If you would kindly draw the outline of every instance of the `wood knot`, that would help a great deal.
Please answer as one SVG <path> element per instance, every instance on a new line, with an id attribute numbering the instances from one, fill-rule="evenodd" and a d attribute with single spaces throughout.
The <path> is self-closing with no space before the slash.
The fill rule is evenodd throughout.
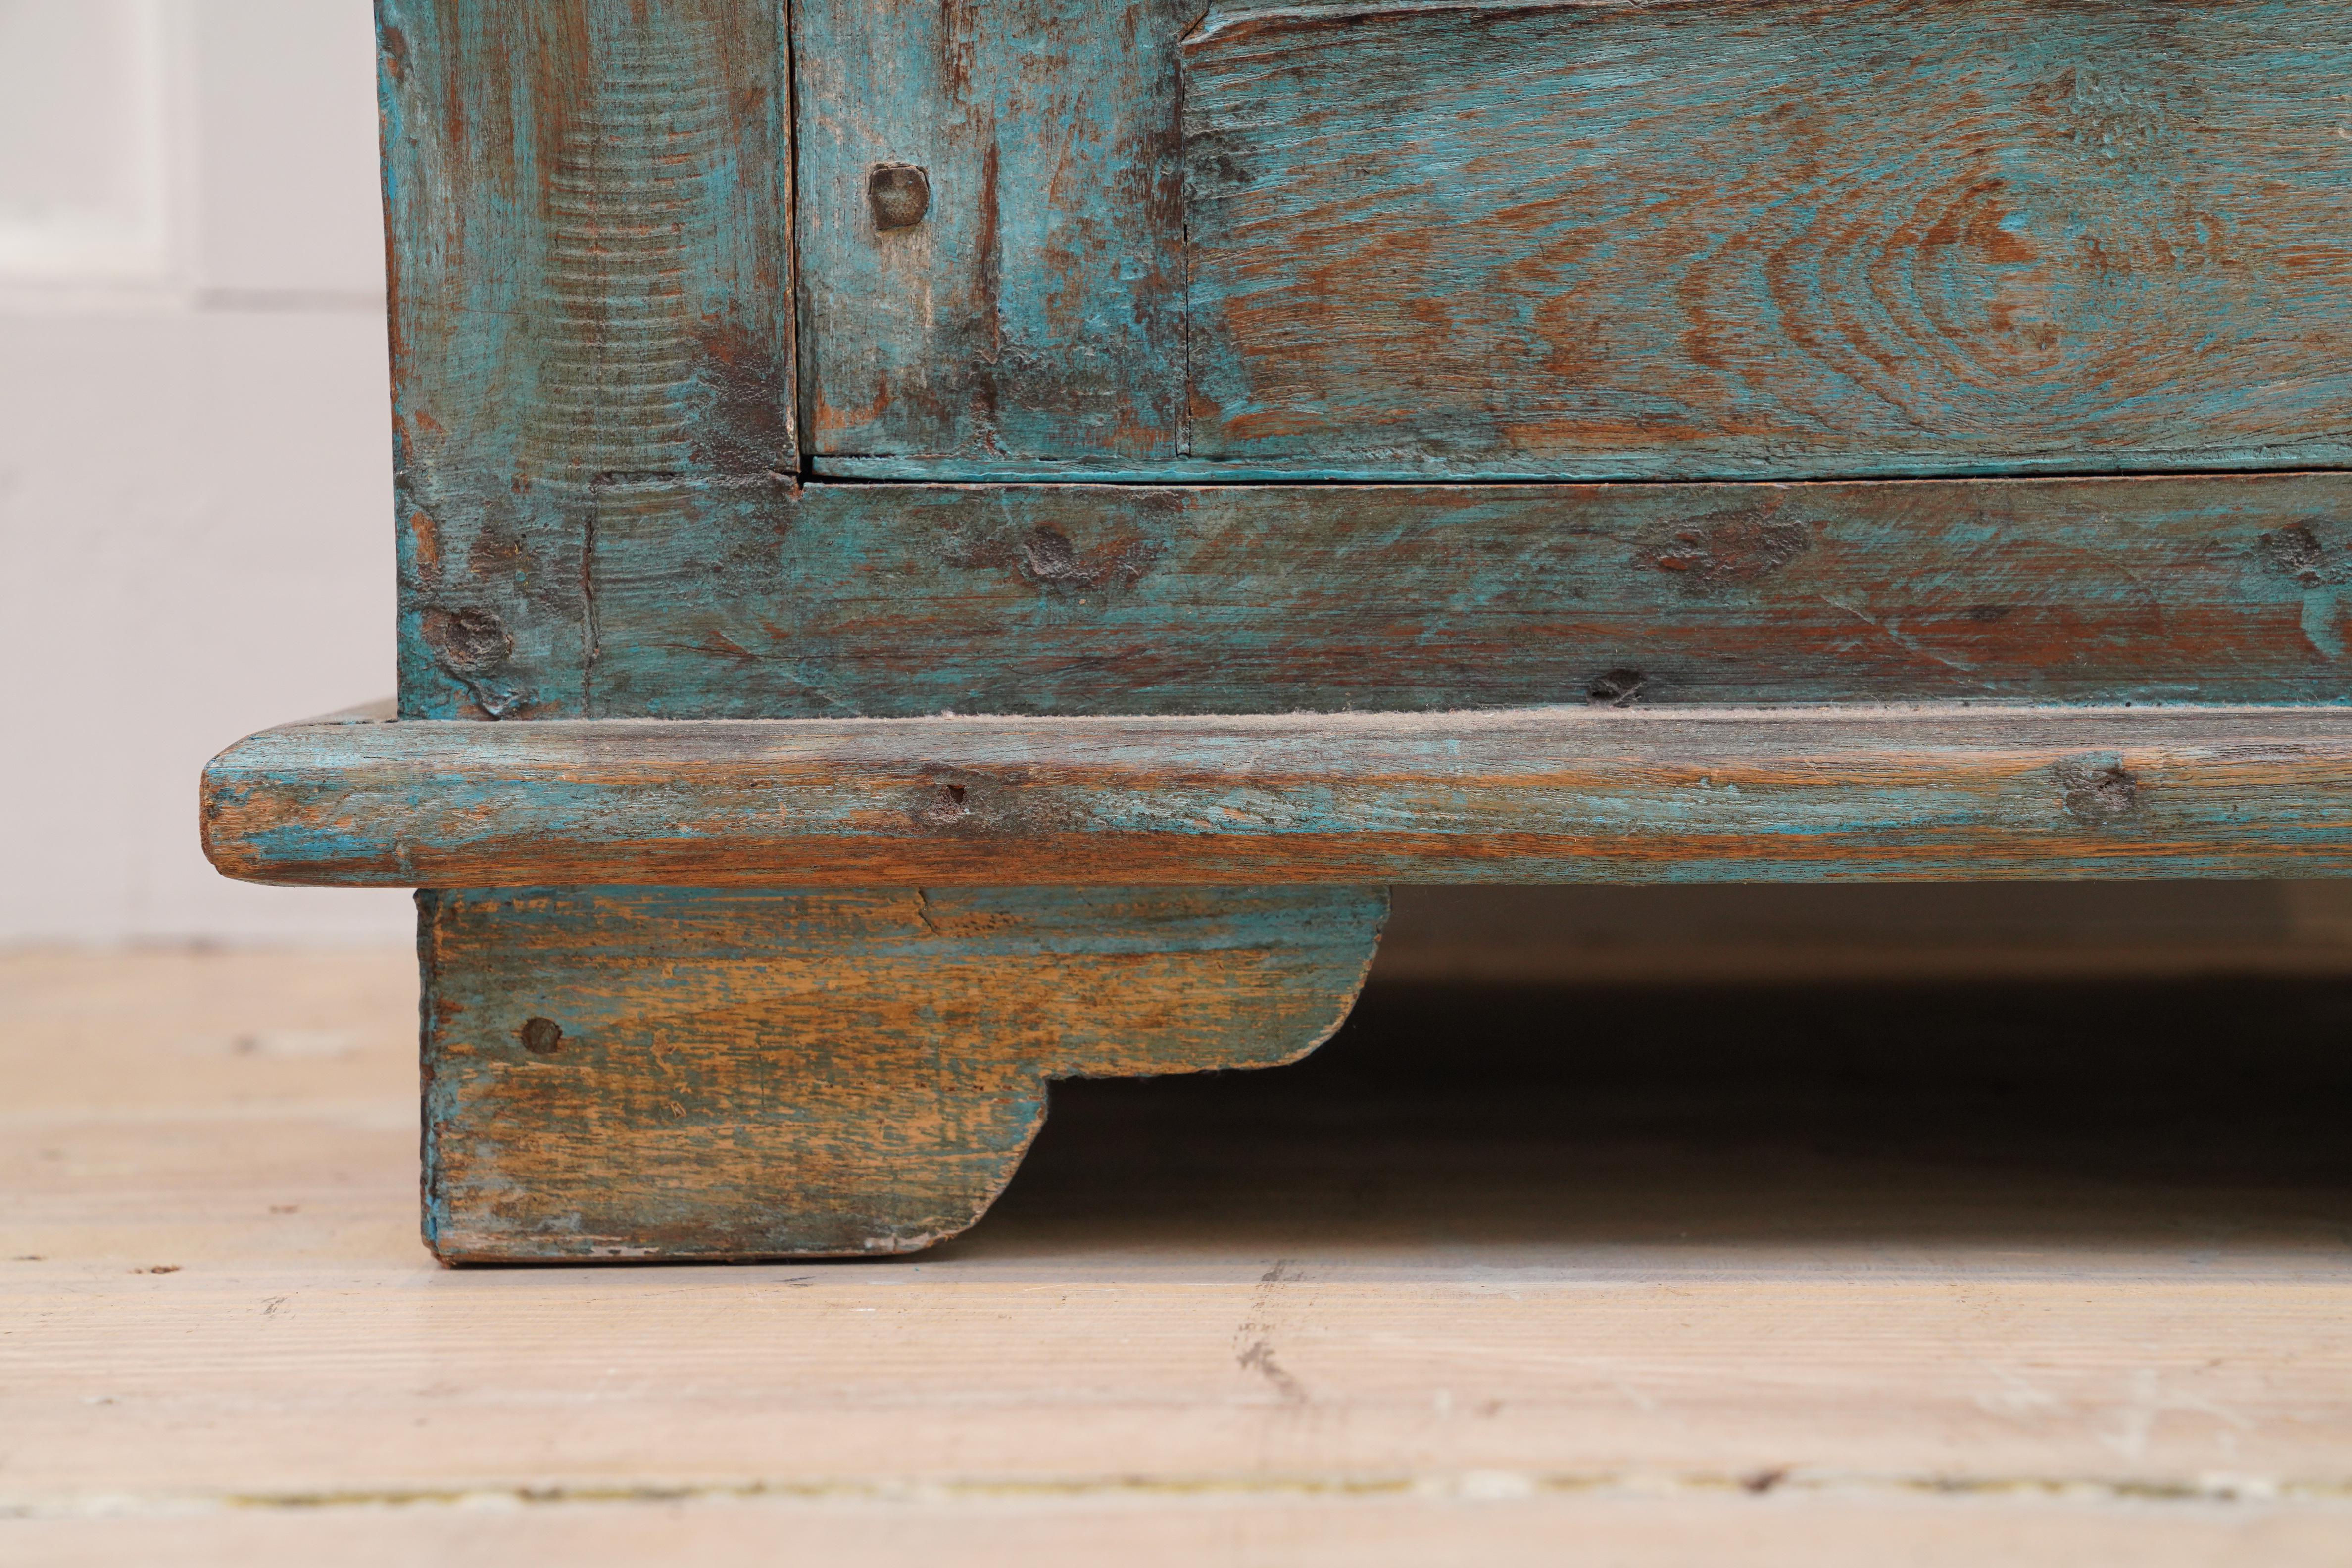
<path id="1" fill-rule="evenodd" d="M 499 616 L 479 608 L 449 609 L 427 608 L 421 616 L 423 636 L 445 668 L 460 678 L 488 674 L 505 665 L 511 657 L 514 640 Z"/>
<path id="2" fill-rule="evenodd" d="M 2118 763 L 2095 758 L 2073 760 L 2060 764 L 2057 773 L 2065 811 L 2087 826 L 2102 826 L 2134 815 L 2142 808 L 2144 791 L 2139 778 Z"/>
<path id="3" fill-rule="evenodd" d="M 1811 533 L 1801 522 L 1775 521 L 1769 512 L 1752 509 L 1705 516 L 1677 526 L 1670 538 L 1645 550 L 1644 557 L 1654 569 L 1675 575 L 1685 591 L 1696 593 L 1726 584 L 1747 584 L 1779 571 L 1811 547 Z"/>
<path id="4" fill-rule="evenodd" d="M 2259 546 L 2264 559 L 2272 568 L 2307 587 L 2317 587 L 2328 580 L 2326 554 L 2316 531 L 2308 524 L 2299 523 L 2259 536 Z"/>
<path id="5" fill-rule="evenodd" d="M 1101 547 L 1091 558 L 1082 553 L 1066 535 L 1048 526 L 1038 526 L 1021 539 L 1017 547 L 1017 567 L 1027 580 L 1045 588 L 1078 592 L 1131 588 L 1152 566 L 1155 551 L 1145 542 L 1129 539 Z"/>
<path id="6" fill-rule="evenodd" d="M 909 814 L 921 826 L 940 827 L 951 826 L 968 817 L 971 812 L 965 785 L 948 784 L 941 786 Z"/>

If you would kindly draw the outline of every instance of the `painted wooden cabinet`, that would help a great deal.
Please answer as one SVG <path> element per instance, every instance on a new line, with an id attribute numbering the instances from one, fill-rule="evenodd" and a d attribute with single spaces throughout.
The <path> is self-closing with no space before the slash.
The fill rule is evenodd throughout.
<path id="1" fill-rule="evenodd" d="M 380 0 L 402 589 L 399 707 L 285 727 L 232 747 L 205 777 L 206 845 L 224 871 L 257 880 L 424 888 L 427 1237 L 449 1259 L 766 1256 L 904 1250 L 969 1226 L 1011 1173 L 1055 1076 L 1272 1063 L 1312 1048 L 1346 1014 L 1395 881 L 2337 875 L 2352 868 L 2344 591 L 2352 573 L 2352 6 L 2284 0 L 1445 0 L 1284 5 L 1076 0 Z"/>

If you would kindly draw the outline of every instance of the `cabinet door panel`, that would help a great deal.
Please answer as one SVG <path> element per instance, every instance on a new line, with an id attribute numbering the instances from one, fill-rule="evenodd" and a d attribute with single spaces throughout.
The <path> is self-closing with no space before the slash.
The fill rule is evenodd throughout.
<path id="1" fill-rule="evenodd" d="M 2352 458 L 2352 6 L 2297 0 L 1698 0 L 1698 4 L 1401 5 L 1213 13 L 1183 43 L 1191 456 L 1208 462 L 1338 472 L 1551 477 L 1899 474 L 2335 465 Z"/>

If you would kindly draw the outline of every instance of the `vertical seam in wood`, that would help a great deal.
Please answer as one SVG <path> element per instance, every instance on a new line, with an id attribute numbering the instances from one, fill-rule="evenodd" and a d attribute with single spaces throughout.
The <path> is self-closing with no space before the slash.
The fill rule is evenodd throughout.
<path id="1" fill-rule="evenodd" d="M 1174 103 L 1176 174 L 1179 184 L 1177 244 L 1179 254 L 1180 294 L 1176 310 L 1179 352 L 1173 395 L 1174 431 L 1178 459 L 1189 459 L 1192 455 L 1193 306 L 1189 139 L 1187 118 L 1188 75 L 1185 68 L 1183 38 L 1192 30 L 1188 28 L 1171 47 L 1171 67 L 1175 76 Z"/>
<path id="2" fill-rule="evenodd" d="M 814 478 L 813 458 L 803 446 L 804 432 L 813 426 L 814 411 L 807 400 L 807 379 L 799 374 L 803 345 L 814 342 L 808 322 L 808 301 L 803 278 L 799 220 L 802 189 L 798 60 L 794 34 L 797 14 L 792 0 L 777 0 L 779 90 L 782 96 L 782 127 L 784 139 L 783 240 L 788 329 L 791 334 L 784 357 L 789 449 L 785 456 L 790 470 L 804 482 Z"/>
<path id="3" fill-rule="evenodd" d="M 581 576 L 583 608 L 583 663 L 581 685 L 582 712 L 595 717 L 594 674 L 602 652 L 595 584 L 601 489 L 592 488 L 583 511 Z"/>
<path id="4" fill-rule="evenodd" d="M 419 971 L 418 1056 L 421 1111 L 418 1127 L 420 1230 L 427 1250 L 436 1250 L 439 1224 L 437 1150 L 436 1144 L 434 1029 L 436 982 L 440 968 L 438 947 L 439 894 L 432 889 L 419 889 L 414 899 L 417 922 L 416 950 Z"/>

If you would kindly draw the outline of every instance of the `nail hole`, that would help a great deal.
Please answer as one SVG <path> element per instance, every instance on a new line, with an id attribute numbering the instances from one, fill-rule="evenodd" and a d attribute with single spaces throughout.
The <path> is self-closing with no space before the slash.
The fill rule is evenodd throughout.
<path id="1" fill-rule="evenodd" d="M 2141 780 L 2122 765 L 2082 760 L 2061 764 L 2058 773 L 2063 808 L 2079 821 L 2094 826 L 2132 816 L 2144 805 Z"/>
<path id="2" fill-rule="evenodd" d="M 544 1017 L 532 1017 L 524 1024 L 519 1033 L 525 1048 L 533 1055 L 544 1057 L 556 1055 L 561 1050 L 563 1035 L 562 1027 L 553 1021 Z"/>
<path id="3" fill-rule="evenodd" d="M 1612 669 L 1593 680 L 1588 688 L 1588 701 L 1590 705 L 1620 708 L 1630 707 L 1638 700 L 1645 685 L 1645 678 L 1641 671 L 1628 668 Z"/>

